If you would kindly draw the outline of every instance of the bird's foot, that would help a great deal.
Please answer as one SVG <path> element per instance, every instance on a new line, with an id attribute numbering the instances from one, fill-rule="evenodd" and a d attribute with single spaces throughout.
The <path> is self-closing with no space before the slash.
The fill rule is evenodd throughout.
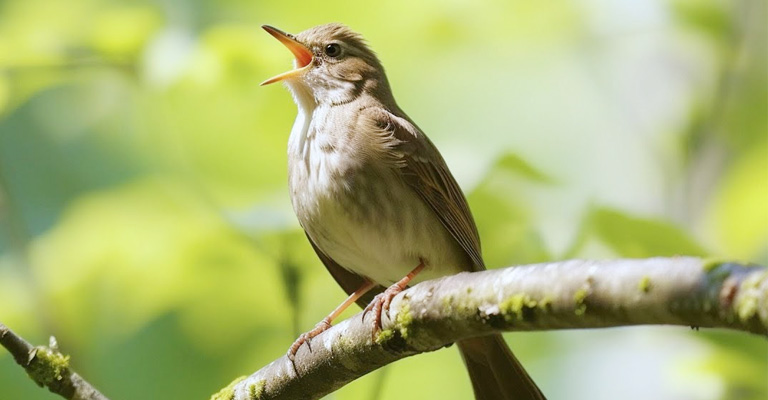
<path id="1" fill-rule="evenodd" d="M 362 316 L 363 320 L 369 311 L 374 313 L 374 325 L 372 333 L 372 339 L 375 343 L 377 334 L 382 330 L 382 313 L 385 312 L 389 318 L 389 307 L 392 300 L 395 296 L 407 288 L 410 282 L 421 270 L 425 268 L 426 264 L 424 260 L 420 258 L 420 264 L 399 281 L 390 286 L 383 292 L 374 297 L 373 301 L 365 308 Z"/>
<path id="2" fill-rule="evenodd" d="M 382 322 L 382 316 L 385 312 L 388 318 L 389 316 L 389 307 L 391 302 L 394 297 L 406 288 L 398 283 L 395 283 L 387 288 L 385 291 L 375 296 L 371 303 L 366 307 L 363 313 L 363 319 L 370 312 L 372 312 L 374 316 L 374 325 L 372 333 L 372 338 L 374 341 L 378 333 L 383 329 Z"/>
<path id="3" fill-rule="evenodd" d="M 294 372 L 297 373 L 295 363 L 295 356 L 299 348 L 305 343 L 306 343 L 311 353 L 311 339 L 323 332 L 331 327 L 331 321 L 329 317 L 327 317 L 315 325 L 313 329 L 300 335 L 290 347 L 286 355 L 293 365 Z"/>

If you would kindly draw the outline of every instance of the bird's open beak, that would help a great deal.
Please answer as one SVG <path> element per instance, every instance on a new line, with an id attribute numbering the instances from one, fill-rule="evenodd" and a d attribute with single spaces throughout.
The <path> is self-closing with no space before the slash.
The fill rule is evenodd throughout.
<path id="1" fill-rule="evenodd" d="M 295 57 L 294 65 L 294 69 L 283 73 L 266 80 L 260 84 L 261 86 L 288 79 L 300 76 L 311 67 L 313 56 L 312 52 L 304 45 L 295 40 L 293 36 L 269 25 L 263 25 L 262 28 L 286 46 L 292 52 Z"/>

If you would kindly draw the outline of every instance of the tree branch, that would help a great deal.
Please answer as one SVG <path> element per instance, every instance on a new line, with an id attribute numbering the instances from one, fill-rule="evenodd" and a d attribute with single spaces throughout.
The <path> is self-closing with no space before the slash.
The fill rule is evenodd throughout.
<path id="1" fill-rule="evenodd" d="M 726 328 L 768 336 L 768 271 L 765 267 L 715 262 L 686 257 L 635 260 L 599 261 L 567 261 L 461 274 L 421 283 L 401 293 L 391 302 L 390 313 L 392 319 L 384 317 L 384 330 L 372 341 L 372 315 L 362 319 L 360 314 L 341 322 L 312 340 L 311 347 L 302 346 L 296 355 L 295 366 L 284 356 L 248 377 L 239 378 L 211 398 L 233 400 L 319 398 L 374 370 L 404 357 L 441 348 L 460 339 L 497 332 L 609 327 L 644 324 Z"/>
<path id="2" fill-rule="evenodd" d="M 24 368 L 32 380 L 42 387 L 47 387 L 51 392 L 72 400 L 109 400 L 89 383 L 72 370 L 69 366 L 69 357 L 62 354 L 57 350 L 54 342 L 48 347 L 42 346 L 34 347 L 0 322 L 0 344 L 7 349 L 17 363 Z"/>

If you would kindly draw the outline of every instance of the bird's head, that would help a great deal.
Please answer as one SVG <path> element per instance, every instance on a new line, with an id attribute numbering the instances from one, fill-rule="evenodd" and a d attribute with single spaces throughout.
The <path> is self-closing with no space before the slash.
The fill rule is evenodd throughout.
<path id="1" fill-rule="evenodd" d="M 311 95 L 318 104 L 326 103 L 337 104 L 351 101 L 365 91 L 378 96 L 389 96 L 389 89 L 383 69 L 374 52 L 370 50 L 361 36 L 342 24 L 332 23 L 311 28 L 296 35 L 292 35 L 265 24 L 263 28 L 287 47 L 294 55 L 294 69 L 273 77 L 261 83 L 261 86 L 280 81 L 286 82 L 296 96 L 303 93 Z"/>

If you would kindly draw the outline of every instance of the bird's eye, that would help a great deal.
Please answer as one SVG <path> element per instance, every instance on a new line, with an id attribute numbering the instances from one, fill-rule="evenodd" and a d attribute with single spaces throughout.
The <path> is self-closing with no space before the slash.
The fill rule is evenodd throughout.
<path id="1" fill-rule="evenodd" d="M 326 55 L 330 57 L 335 58 L 341 55 L 341 47 L 339 44 L 335 43 L 331 43 L 327 45 L 326 44 L 325 51 L 324 49 Z"/>

